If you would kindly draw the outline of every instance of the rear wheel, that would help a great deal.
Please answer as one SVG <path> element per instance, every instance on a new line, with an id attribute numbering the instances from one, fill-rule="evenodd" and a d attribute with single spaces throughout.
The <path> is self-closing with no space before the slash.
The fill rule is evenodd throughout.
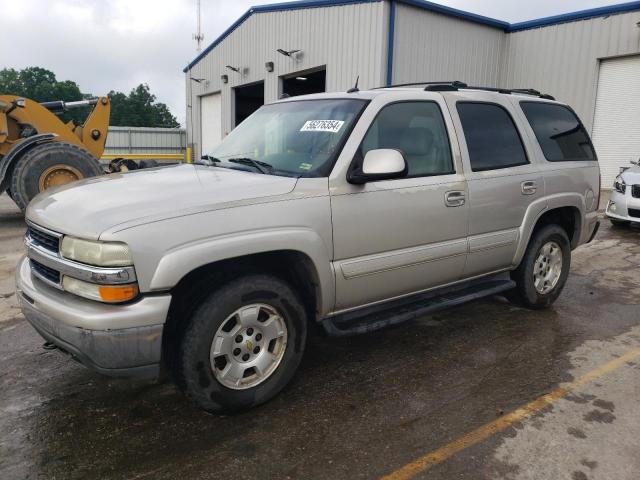
<path id="1" fill-rule="evenodd" d="M 307 320 L 305 310 L 297 295 L 289 285 L 277 277 L 262 275 L 247 275 L 231 282 L 210 294 L 192 316 L 183 336 L 178 361 L 175 367 L 178 384 L 201 408 L 212 412 L 244 410 L 267 401 L 285 387 L 296 371 L 305 349 Z"/>
<path id="2" fill-rule="evenodd" d="M 62 142 L 53 142 L 39 145 L 27 151 L 19 160 L 13 171 L 10 188 L 13 199 L 23 211 L 34 196 L 48 188 L 76 181 L 81 179 L 98 175 L 103 173 L 99 163 L 94 157 L 85 150 L 75 145 Z"/>
<path id="3" fill-rule="evenodd" d="M 548 307 L 557 299 L 565 285 L 569 273 L 571 258 L 571 251 L 569 239 L 564 229 L 557 225 L 549 225 L 540 229 L 532 236 L 524 256 L 519 266 L 512 274 L 512 278 L 516 283 L 516 288 L 509 293 L 509 299 L 525 307 L 533 309 L 539 309 Z"/>

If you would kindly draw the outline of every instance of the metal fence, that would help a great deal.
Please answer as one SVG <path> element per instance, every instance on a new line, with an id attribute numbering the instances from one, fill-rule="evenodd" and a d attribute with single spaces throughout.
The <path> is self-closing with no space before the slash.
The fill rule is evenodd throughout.
<path id="1" fill-rule="evenodd" d="M 186 129 L 178 128 L 160 128 L 138 127 L 110 126 L 102 160 L 109 160 L 115 158 L 148 159 L 171 161 L 187 161 Z"/>

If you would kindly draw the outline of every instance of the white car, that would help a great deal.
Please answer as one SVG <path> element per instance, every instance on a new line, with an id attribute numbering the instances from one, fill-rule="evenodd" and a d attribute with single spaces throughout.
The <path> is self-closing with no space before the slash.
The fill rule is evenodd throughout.
<path id="1" fill-rule="evenodd" d="M 612 224 L 617 226 L 626 225 L 632 222 L 636 222 L 640 223 L 640 164 L 633 162 L 634 166 L 623 171 L 616 177 L 610 199 L 606 208 L 606 214 Z"/>

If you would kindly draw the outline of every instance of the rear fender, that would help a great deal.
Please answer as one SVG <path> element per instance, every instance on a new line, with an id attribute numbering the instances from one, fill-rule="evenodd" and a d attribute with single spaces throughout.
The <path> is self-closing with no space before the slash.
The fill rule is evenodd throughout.
<path id="1" fill-rule="evenodd" d="M 533 231 L 538 221 L 546 212 L 563 207 L 575 207 L 580 213 L 579 218 L 576 219 L 576 226 L 577 234 L 575 238 L 579 241 L 582 224 L 585 214 L 586 209 L 584 196 L 577 193 L 568 192 L 549 196 L 540 199 L 534 202 L 529 206 L 520 229 L 519 235 L 520 241 L 513 260 L 513 266 L 519 265 L 525 253 Z"/>
<path id="2" fill-rule="evenodd" d="M 40 134 L 25 138 L 24 140 L 17 144 L 10 150 L 6 156 L 0 158 L 0 193 L 6 191 L 10 184 L 11 172 L 13 168 L 21 156 L 29 150 L 37 145 L 51 141 L 57 137 L 57 134 L 47 133 L 45 134 Z"/>

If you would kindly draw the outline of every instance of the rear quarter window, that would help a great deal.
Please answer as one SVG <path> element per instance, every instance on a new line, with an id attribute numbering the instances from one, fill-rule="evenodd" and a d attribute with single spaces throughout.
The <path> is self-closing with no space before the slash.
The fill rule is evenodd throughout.
<path id="1" fill-rule="evenodd" d="M 570 161 L 593 161 L 597 160 L 593 146 L 586 130 L 574 112 L 566 106 L 541 102 L 520 102 L 521 107 L 536 137 L 546 159 L 551 162 Z"/>

